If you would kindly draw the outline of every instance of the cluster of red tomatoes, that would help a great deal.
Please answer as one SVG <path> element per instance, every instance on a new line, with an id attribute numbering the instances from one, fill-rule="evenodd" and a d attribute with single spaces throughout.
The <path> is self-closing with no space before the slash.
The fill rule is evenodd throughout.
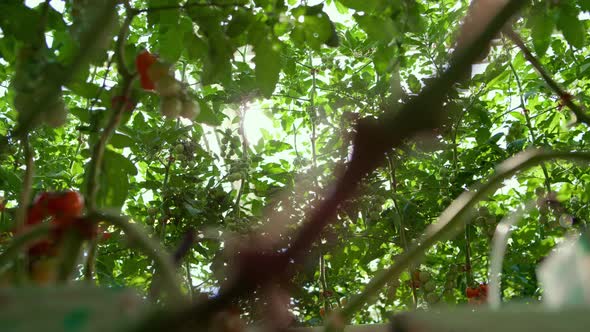
<path id="1" fill-rule="evenodd" d="M 28 211 L 25 223 L 25 228 L 39 224 L 48 219 L 54 226 L 52 233 L 48 238 L 41 240 L 29 248 L 29 255 L 34 257 L 47 256 L 51 257 L 57 254 L 59 244 L 65 231 L 75 229 L 86 239 L 91 239 L 98 235 L 98 229 L 96 224 L 81 217 L 84 206 L 84 201 L 82 196 L 76 191 L 66 191 L 64 192 L 43 192 L 37 196 Z M 110 234 L 105 233 L 103 239 L 109 238 Z M 17 233 L 22 230 L 16 230 Z"/>
<path id="2" fill-rule="evenodd" d="M 482 304 L 486 302 L 487 301 L 488 291 L 488 285 L 485 283 L 483 283 L 478 286 L 472 287 L 467 287 L 466 290 L 466 296 L 468 299 L 468 303 L 473 304 Z"/>
<path id="3" fill-rule="evenodd" d="M 172 118 L 176 118 L 179 116 L 192 120 L 200 114 L 200 109 L 199 104 L 192 101 L 187 92 L 179 81 L 175 79 L 171 71 L 171 66 L 159 60 L 157 56 L 145 50 L 137 55 L 136 60 L 136 67 L 139 75 L 141 87 L 146 90 L 151 91 L 156 91 L 160 96 L 160 112 L 167 117 Z"/>

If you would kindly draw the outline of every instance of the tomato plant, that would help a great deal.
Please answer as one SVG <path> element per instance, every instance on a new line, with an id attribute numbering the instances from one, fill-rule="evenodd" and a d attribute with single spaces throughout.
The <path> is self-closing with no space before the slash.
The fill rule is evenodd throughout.
<path id="1" fill-rule="evenodd" d="M 499 12 L 490 6 L 487 11 L 456 1 L 379 1 L 331 0 L 319 2 L 275 1 L 102 1 L 90 10 L 85 1 L 9 2 L 0 5 L 1 57 L 0 126 L 0 247 L 6 254 L 18 240 L 33 233 L 37 238 L 19 249 L 8 265 L 26 265 L 29 279 L 49 286 L 71 279 L 88 279 L 103 287 L 127 285 L 158 304 L 185 298 L 207 301 L 227 300 L 236 310 L 221 310 L 216 321 L 226 321 L 228 330 L 240 330 L 245 323 L 265 322 L 269 312 L 300 325 L 318 325 L 340 312 L 354 323 L 381 322 L 393 311 L 488 301 L 489 255 L 498 224 L 532 201 L 513 233 L 503 266 L 501 291 L 503 300 L 541 299 L 534 263 L 547 256 L 562 237 L 580 232 L 589 216 L 589 168 L 570 159 L 586 160 L 589 118 L 585 109 L 588 67 L 586 1 L 511 3 L 511 30 L 484 24 Z M 403 264 L 385 281 L 379 272 Z M 482 38 L 478 33 L 486 27 L 493 30 Z M 559 152 L 530 152 L 541 147 Z M 479 37 L 487 47 L 471 43 Z M 25 28 L 21 22 L 39 22 Z"/>

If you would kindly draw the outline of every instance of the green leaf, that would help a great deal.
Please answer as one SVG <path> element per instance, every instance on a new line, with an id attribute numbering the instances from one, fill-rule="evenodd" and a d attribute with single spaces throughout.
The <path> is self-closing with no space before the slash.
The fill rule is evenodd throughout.
<path id="1" fill-rule="evenodd" d="M 71 34 L 66 31 L 58 30 L 54 32 L 54 38 L 52 48 L 56 49 L 59 53 L 58 60 L 62 63 L 66 64 L 71 62 L 79 50 L 78 45 L 75 41 Z"/>
<path id="2" fill-rule="evenodd" d="M 371 12 L 384 8 L 386 4 L 386 0 L 338 0 L 341 4 L 347 7 L 358 11 Z"/>
<path id="3" fill-rule="evenodd" d="M 134 143 L 134 139 L 129 136 L 118 133 L 115 133 L 111 139 L 110 144 L 115 148 L 121 149 L 127 147 L 131 147 Z"/>
<path id="4" fill-rule="evenodd" d="M 184 43 L 184 47 L 187 53 L 188 58 L 194 61 L 200 61 L 206 57 L 208 53 L 208 44 L 199 37 L 193 33 L 189 33 L 185 35 Z"/>
<path id="5" fill-rule="evenodd" d="M 250 26 L 254 19 L 251 13 L 241 9 L 237 10 L 232 13 L 232 18 L 228 24 L 226 28 L 226 33 L 230 38 L 234 38 L 246 32 Z"/>
<path id="6" fill-rule="evenodd" d="M 200 100 L 199 101 L 200 109 L 200 113 L 199 114 L 195 120 L 195 122 L 200 123 L 202 123 L 213 126 L 217 126 L 221 125 L 222 121 L 215 113 L 212 108 L 211 108 L 207 102 Z"/>
<path id="7" fill-rule="evenodd" d="M 174 6 L 178 6 L 178 0 L 147 0 L 147 6 L 152 8 L 169 6 L 173 9 L 166 10 L 150 11 L 147 15 L 149 25 L 153 26 L 157 24 L 170 24 L 174 25 L 178 22 L 179 14 L 179 8 L 174 8 Z"/>
<path id="8" fill-rule="evenodd" d="M 0 186 L 1 188 L 5 188 L 9 191 L 16 192 L 20 191 L 22 181 L 19 177 L 19 176 L 14 173 L 2 168 L 0 168 Z"/>
<path id="9" fill-rule="evenodd" d="M 415 75 L 411 74 L 410 74 L 408 78 L 408 85 L 410 89 L 411 92 L 415 94 L 419 93 L 421 89 L 421 84 L 417 77 Z"/>
<path id="10" fill-rule="evenodd" d="M 562 32 L 564 37 L 570 45 L 576 48 L 583 48 L 585 41 L 585 35 L 586 33 L 584 25 L 578 18 L 578 13 L 572 10 L 568 10 L 567 7 L 559 11 L 557 23 L 557 28 Z"/>
<path id="11" fill-rule="evenodd" d="M 546 52 L 551 42 L 551 35 L 553 32 L 555 25 L 555 23 L 551 16 L 547 14 L 546 10 L 538 10 L 533 12 L 533 13 L 529 19 L 529 24 L 528 24 L 531 29 L 531 34 L 535 51 L 539 57 L 542 57 Z"/>
<path id="12" fill-rule="evenodd" d="M 232 60 L 234 50 L 231 46 L 230 40 L 224 34 L 217 32 L 210 36 L 209 41 L 209 47 L 207 56 L 203 62 L 203 69 L 202 78 L 203 84 L 209 84 L 221 82 L 224 83 L 228 83 L 231 79 L 231 58 Z"/>
<path id="13" fill-rule="evenodd" d="M 100 185 L 97 197 L 97 204 L 102 207 L 121 209 L 126 200 L 129 188 L 129 174 L 138 173 L 133 163 L 123 156 L 111 150 L 105 150 L 104 159 L 102 170 L 100 174 Z"/>
<path id="14" fill-rule="evenodd" d="M 267 98 L 271 96 L 279 79 L 280 69 L 281 71 L 280 52 L 280 48 L 281 46 L 278 40 L 267 39 L 265 40 L 261 40 L 254 48 L 256 55 L 254 59 L 256 80 L 257 85 L 263 95 Z"/>
<path id="15" fill-rule="evenodd" d="M 80 81 L 73 81 L 69 83 L 68 82 L 67 86 L 70 90 L 79 96 L 89 99 L 94 99 L 98 94 L 101 88 L 97 85 L 92 83 Z"/>
<path id="16" fill-rule="evenodd" d="M 0 5 L 0 27 L 3 31 L 3 35 L 11 36 L 22 42 L 29 43 L 34 39 L 38 30 L 38 26 L 32 23 L 35 22 L 39 22 L 39 13 L 30 8 L 26 7 L 24 3 L 5 2 L 3 1 Z M 30 24 L 22 24 L 27 22 Z"/>
<path id="17" fill-rule="evenodd" d="M 183 43 L 184 35 L 182 31 L 178 31 L 177 27 L 170 26 L 164 33 L 160 35 L 160 42 L 159 53 L 162 58 L 169 62 L 174 63 L 179 59 L 181 54 L 184 47 Z"/>
<path id="18" fill-rule="evenodd" d="M 329 18 L 325 13 L 322 13 L 318 15 L 309 16 L 305 16 L 303 26 L 305 33 L 305 38 L 308 45 L 314 49 L 319 50 L 323 44 L 328 42 L 333 36 L 334 29 L 333 28 L 332 23 Z"/>
<path id="19" fill-rule="evenodd" d="M 76 117 L 83 123 L 90 123 L 91 117 L 89 111 L 86 109 L 78 107 L 75 107 L 70 109 L 70 113 L 74 115 Z"/>
<path id="20" fill-rule="evenodd" d="M 366 15 L 362 16 L 354 14 L 354 18 L 362 29 L 366 32 L 369 38 L 379 41 L 388 43 L 398 35 L 397 29 L 395 27 L 392 20 L 387 17 L 381 17 Z"/>

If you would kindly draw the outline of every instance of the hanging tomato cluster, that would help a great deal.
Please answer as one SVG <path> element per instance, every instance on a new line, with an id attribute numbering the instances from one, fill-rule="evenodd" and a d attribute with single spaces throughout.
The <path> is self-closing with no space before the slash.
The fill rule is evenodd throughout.
<path id="1" fill-rule="evenodd" d="M 15 108 L 18 113 L 19 123 L 27 122 L 32 128 L 45 124 L 51 127 L 56 128 L 65 124 L 69 112 L 64 100 L 61 88 L 52 90 L 52 81 L 55 81 L 54 76 L 59 67 L 55 62 L 48 59 L 44 53 L 30 46 L 24 46 L 18 51 L 16 69 L 13 80 L 11 84 L 14 89 L 14 96 L 13 103 Z M 45 96 L 49 92 L 53 97 L 45 101 L 44 105 L 38 105 L 38 101 Z"/>
<path id="2" fill-rule="evenodd" d="M 76 229 L 85 239 L 90 239 L 94 237 L 98 234 L 98 229 L 95 223 L 89 221 L 81 217 L 84 206 L 84 202 L 82 197 L 77 191 L 66 191 L 64 192 L 44 192 L 38 195 L 29 209 L 25 223 L 25 228 L 39 224 L 48 219 L 55 226 L 51 234 L 48 238 L 39 241 L 30 247 L 28 253 L 32 257 L 52 257 L 58 254 L 59 245 L 64 233 L 68 230 Z"/>
<path id="3" fill-rule="evenodd" d="M 466 290 L 466 296 L 468 299 L 468 303 L 473 304 L 482 304 L 486 302 L 487 301 L 488 291 L 488 285 L 485 283 L 483 283 L 478 286 L 472 287 L 467 287 Z"/>
<path id="4" fill-rule="evenodd" d="M 197 117 L 200 112 L 200 108 L 198 104 L 191 100 L 186 90 L 179 81 L 174 78 L 170 65 L 163 62 L 156 55 L 144 50 L 136 56 L 136 67 L 139 75 L 141 87 L 146 90 L 157 92 L 160 96 L 160 111 L 162 115 L 171 118 L 176 118 L 179 116 L 192 120 Z"/>

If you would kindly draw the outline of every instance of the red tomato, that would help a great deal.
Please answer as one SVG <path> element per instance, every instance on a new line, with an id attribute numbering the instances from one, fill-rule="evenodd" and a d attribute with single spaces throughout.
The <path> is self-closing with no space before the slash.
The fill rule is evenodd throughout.
<path id="1" fill-rule="evenodd" d="M 469 298 L 468 301 L 469 304 L 478 305 L 482 304 L 484 302 L 481 299 L 477 298 Z"/>
<path id="2" fill-rule="evenodd" d="M 106 241 L 108 240 L 112 237 L 112 233 L 104 232 L 102 235 L 101 241 L 102 239 L 102 241 Z"/>
<path id="3" fill-rule="evenodd" d="M 153 64 L 157 62 L 157 57 L 145 50 L 137 55 L 136 60 L 136 65 L 138 73 L 140 77 L 140 83 L 142 87 L 146 90 L 155 90 L 155 85 L 153 81 L 148 74 L 148 70 Z"/>
<path id="4" fill-rule="evenodd" d="M 38 257 L 45 256 L 49 257 L 56 256 L 57 254 L 57 249 L 52 241 L 48 240 L 42 240 L 31 246 L 28 250 L 28 254 L 33 257 Z"/>
<path id="5" fill-rule="evenodd" d="M 140 75 L 145 76 L 147 73 L 148 68 L 157 61 L 157 57 L 146 50 L 144 50 L 137 55 L 136 60 L 136 64 L 137 70 Z"/>
<path id="6" fill-rule="evenodd" d="M 81 214 L 84 207 L 83 197 L 78 192 L 72 191 L 67 191 L 62 193 L 56 193 L 54 197 L 48 202 L 47 207 L 50 214 L 56 217 L 60 218 L 65 217 L 79 217 Z"/>
<path id="7" fill-rule="evenodd" d="M 150 78 L 147 74 L 143 75 L 140 75 L 140 84 L 143 89 L 151 91 L 155 90 L 155 84 Z"/>
<path id="8" fill-rule="evenodd" d="M 481 296 L 486 297 L 487 297 L 488 293 L 488 285 L 484 283 L 479 285 L 479 291 Z"/>
<path id="9" fill-rule="evenodd" d="M 39 194 L 38 194 L 33 203 L 34 207 L 35 207 L 42 210 L 40 211 L 46 211 L 48 203 L 52 198 L 53 194 L 49 192 L 43 192 Z"/>
<path id="10" fill-rule="evenodd" d="M 475 288 L 467 287 L 466 292 L 466 297 L 469 298 L 475 298 L 479 296 L 480 294 L 480 290 L 477 288 Z"/>
<path id="11" fill-rule="evenodd" d="M 47 216 L 47 214 L 43 211 L 46 209 L 44 209 L 38 205 L 33 205 L 29 210 L 27 216 L 27 218 L 25 222 L 26 225 L 35 225 L 41 223 Z"/>

